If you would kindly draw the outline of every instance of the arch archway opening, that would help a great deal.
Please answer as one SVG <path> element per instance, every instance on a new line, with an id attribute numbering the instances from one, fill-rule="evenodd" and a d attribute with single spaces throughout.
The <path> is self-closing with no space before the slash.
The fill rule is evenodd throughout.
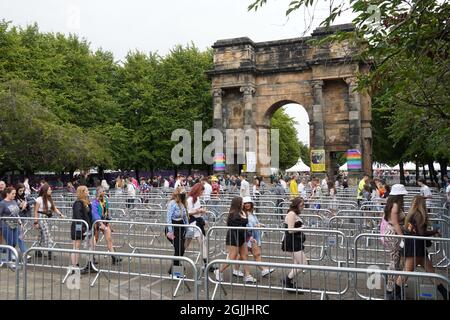
<path id="1" fill-rule="evenodd" d="M 277 169 L 283 171 L 290 168 L 298 163 L 300 158 L 308 167 L 310 162 L 309 153 L 310 139 L 311 133 L 310 122 L 310 118 L 306 109 L 300 104 L 294 101 L 280 101 L 269 108 L 269 109 L 266 115 L 267 122 L 270 123 L 270 129 L 279 129 L 279 165 Z"/>

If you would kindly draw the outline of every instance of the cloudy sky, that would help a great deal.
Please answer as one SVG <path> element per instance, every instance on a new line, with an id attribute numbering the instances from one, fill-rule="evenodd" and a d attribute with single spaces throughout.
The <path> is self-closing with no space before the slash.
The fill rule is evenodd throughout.
<path id="1" fill-rule="evenodd" d="M 99 47 L 114 53 L 117 60 L 122 60 L 129 50 L 138 50 L 146 52 L 157 52 L 164 55 L 175 45 L 193 43 L 201 49 L 209 48 L 216 40 L 246 36 L 255 41 L 267 41 L 308 35 L 329 12 L 329 0 L 324 0 L 313 10 L 296 12 L 286 19 L 285 12 L 291 0 L 272 0 L 264 7 L 255 12 L 248 12 L 247 7 L 253 0 L 84 0 L 0 0 L 0 19 L 12 21 L 14 25 L 26 26 L 37 21 L 41 31 L 75 33 L 87 39 L 94 49 Z M 297 127 L 300 140 L 309 144 L 308 120 L 306 112 L 299 106 L 287 106 L 288 113 L 301 124 Z M 351 21 L 353 15 L 349 14 L 338 19 L 335 23 L 346 23 Z"/>

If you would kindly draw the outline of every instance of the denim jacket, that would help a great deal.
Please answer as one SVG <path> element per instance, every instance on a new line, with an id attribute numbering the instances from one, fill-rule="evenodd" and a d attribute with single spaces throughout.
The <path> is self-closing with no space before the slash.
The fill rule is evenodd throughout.
<path id="1" fill-rule="evenodd" d="M 182 219 L 184 223 L 185 224 L 189 224 L 187 216 L 187 212 L 185 207 L 183 206 L 180 207 L 176 202 L 176 201 L 173 200 L 169 202 L 167 209 L 167 214 L 166 223 L 168 224 L 172 224 L 172 220 L 178 220 Z M 173 226 L 168 226 L 168 232 L 173 232 Z"/>

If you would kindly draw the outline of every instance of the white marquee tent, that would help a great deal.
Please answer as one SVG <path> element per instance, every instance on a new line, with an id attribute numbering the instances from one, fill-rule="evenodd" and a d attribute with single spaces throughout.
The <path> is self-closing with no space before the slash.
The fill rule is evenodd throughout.
<path id="1" fill-rule="evenodd" d="M 304 163 L 301 158 L 300 158 L 297 163 L 297 164 L 290 168 L 285 171 L 288 172 L 309 172 L 310 170 L 310 168 L 305 164 Z"/>
<path id="2" fill-rule="evenodd" d="M 391 170 L 392 168 L 385 164 L 381 164 L 376 162 L 374 162 L 372 166 L 373 171 L 374 170 L 378 169 L 383 170 Z M 348 171 L 348 168 L 347 163 L 346 163 L 339 167 L 339 171 Z"/>

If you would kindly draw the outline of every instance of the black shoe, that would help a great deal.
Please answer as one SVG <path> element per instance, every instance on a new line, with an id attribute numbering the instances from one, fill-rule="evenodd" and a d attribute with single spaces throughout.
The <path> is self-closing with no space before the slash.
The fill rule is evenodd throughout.
<path id="1" fill-rule="evenodd" d="M 80 274 L 97 273 L 97 271 L 92 264 L 93 263 L 89 263 L 89 264 L 84 267 L 84 268 L 80 270 Z"/>
<path id="2" fill-rule="evenodd" d="M 112 260 L 112 264 L 114 265 L 119 264 L 122 260 L 120 257 L 112 256 L 111 255 Z"/>
<path id="3" fill-rule="evenodd" d="M 36 251 L 35 254 L 36 257 L 42 257 L 42 252 L 40 251 Z"/>
<path id="4" fill-rule="evenodd" d="M 283 281 L 282 279 L 282 285 L 286 287 L 286 289 L 293 289 L 297 290 L 298 288 L 296 283 L 291 279 L 287 276 L 286 277 Z M 305 294 L 302 292 L 291 290 L 287 290 L 288 293 L 294 294 L 296 293 L 300 295 Z"/>
<path id="5" fill-rule="evenodd" d="M 93 257 L 93 263 L 94 265 L 98 265 L 99 262 L 94 258 L 96 257 Z"/>
<path id="6" fill-rule="evenodd" d="M 48 260 L 52 260 L 52 252 L 48 252 Z"/>
<path id="7" fill-rule="evenodd" d="M 405 295 L 404 288 L 395 284 L 395 286 L 393 292 L 391 292 L 391 299 L 388 300 L 403 300 L 402 294 L 403 296 Z"/>
<path id="8" fill-rule="evenodd" d="M 386 291 L 386 299 L 389 300 L 395 300 L 395 296 L 393 291 Z"/>
<path id="9" fill-rule="evenodd" d="M 209 266 L 211 267 L 207 270 L 210 272 L 213 272 L 218 269 L 220 269 L 216 266 Z M 206 264 L 205 267 L 206 269 Z"/>
<path id="10" fill-rule="evenodd" d="M 443 300 L 449 300 L 449 295 L 447 289 L 441 284 L 440 283 L 437 287 L 438 290 L 441 294 L 443 298 Z"/>

